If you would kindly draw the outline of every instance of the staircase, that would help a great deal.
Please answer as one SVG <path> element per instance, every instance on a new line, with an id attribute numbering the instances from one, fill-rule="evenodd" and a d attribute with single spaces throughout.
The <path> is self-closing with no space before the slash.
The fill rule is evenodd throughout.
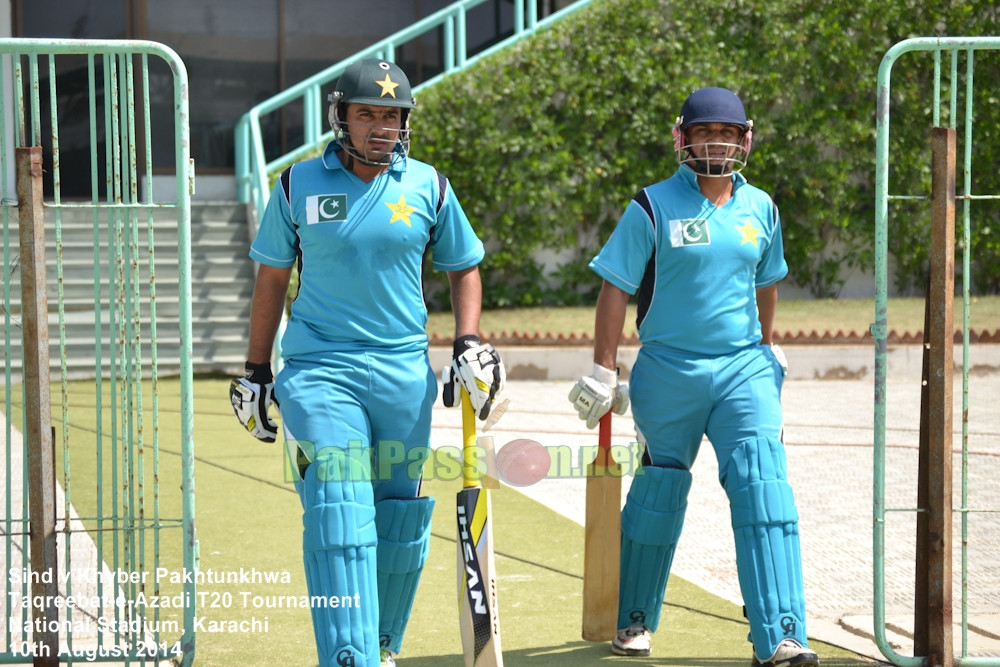
<path id="1" fill-rule="evenodd" d="M 248 257 L 249 241 L 246 205 L 233 202 L 204 204 L 192 202 L 191 254 L 193 365 L 194 372 L 222 372 L 226 374 L 242 374 L 247 351 L 250 309 L 255 277 L 254 262 Z"/>
<path id="2" fill-rule="evenodd" d="M 194 202 L 191 207 L 192 365 L 195 373 L 239 373 L 245 359 L 250 306 L 254 277 L 254 265 L 247 255 L 249 240 L 245 205 L 232 202 Z M 96 279 L 94 253 L 95 215 L 92 209 L 62 209 L 61 222 L 67 376 L 71 378 L 94 377 L 99 355 L 104 376 L 110 374 L 112 351 L 111 341 L 119 338 L 134 339 L 133 323 L 112 324 L 112 312 L 133 310 L 131 303 L 109 303 L 109 284 L 118 264 L 108 261 L 108 230 L 115 225 L 107 208 L 96 213 L 100 247 Z M 160 376 L 180 372 L 178 263 L 176 212 L 171 208 L 158 209 L 153 218 L 157 369 Z M 148 343 L 151 334 L 149 260 L 145 212 L 140 212 L 137 226 L 139 285 L 128 288 L 130 301 L 138 290 L 143 363 L 147 368 L 153 354 Z M 53 208 L 46 211 L 46 243 L 50 349 L 50 367 L 55 374 L 60 370 L 57 251 Z M 19 321 L 20 277 L 17 269 L 5 272 L 11 283 L 12 312 L 17 326 L 11 329 L 11 346 L 7 361 L 16 377 L 20 371 L 22 359 Z M 11 230 L 12 255 L 17 253 L 17 228 Z M 94 335 L 97 321 L 101 328 L 99 337 Z"/>

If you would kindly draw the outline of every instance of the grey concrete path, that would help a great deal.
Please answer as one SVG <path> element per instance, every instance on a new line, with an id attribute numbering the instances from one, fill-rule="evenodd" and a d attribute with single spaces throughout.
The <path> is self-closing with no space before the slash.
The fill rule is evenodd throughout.
<path id="1" fill-rule="evenodd" d="M 873 450 L 874 394 L 871 349 L 789 348 L 785 349 L 791 368 L 783 393 L 789 475 L 799 507 L 809 631 L 811 637 L 876 658 L 882 657 L 873 639 Z M 1000 346 L 982 346 L 970 378 L 968 440 L 968 560 L 967 612 L 969 616 L 968 655 L 1000 657 L 1000 481 Z M 589 353 L 578 351 L 575 359 L 564 350 L 557 354 L 538 353 L 529 360 L 534 373 L 550 375 L 548 380 L 509 380 L 505 394 L 506 412 L 490 431 L 497 447 L 521 437 L 575 452 L 596 444 L 596 433 L 586 429 L 566 399 L 574 373 L 589 372 Z M 727 600 L 741 605 L 726 496 L 717 481 L 717 466 L 710 444 L 706 442 L 696 463 L 685 527 L 672 572 Z M 887 498 L 889 508 L 915 508 L 920 389 L 919 348 L 896 352 L 887 387 Z M 891 512 L 886 521 L 886 636 L 895 653 L 912 655 L 915 514 L 911 512 Z M 580 524 L 584 522 L 584 479 L 547 479 L 520 490 Z M 457 411 L 437 407 L 433 443 L 460 443 L 460 416 Z M 631 416 L 614 419 L 613 444 L 628 444 L 635 438 Z M 959 378 L 955 387 L 955 448 L 962 446 L 962 386 Z M 954 590 L 956 623 L 961 620 L 961 557 L 956 550 Z M 955 454 L 955 508 L 961 507 L 961 456 Z M 962 516 L 955 514 L 955 543 L 961 542 Z M 955 653 L 962 652 L 962 632 L 955 627 Z M 522 366 L 529 357 L 507 354 Z M 623 500 L 631 479 L 625 478 Z"/>

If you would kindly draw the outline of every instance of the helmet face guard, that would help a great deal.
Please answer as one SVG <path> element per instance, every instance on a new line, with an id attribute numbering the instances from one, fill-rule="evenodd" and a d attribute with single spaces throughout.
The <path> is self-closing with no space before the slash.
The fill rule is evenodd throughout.
<path id="1" fill-rule="evenodd" d="M 679 164 L 686 164 L 698 174 L 713 177 L 727 177 L 740 172 L 746 165 L 752 144 L 752 120 L 748 120 L 746 128 L 741 134 L 736 143 L 720 142 L 704 142 L 694 143 L 688 139 L 686 129 L 682 129 L 683 118 L 679 117 L 673 129 L 674 149 Z"/>
<path id="2" fill-rule="evenodd" d="M 705 88 L 692 92 L 685 102 L 673 128 L 674 148 L 678 163 L 687 165 L 700 175 L 715 177 L 728 177 L 741 171 L 745 166 L 752 147 L 753 121 L 747 119 L 742 103 L 734 92 L 721 88 Z M 691 142 L 687 131 L 692 125 L 719 124 L 739 127 L 740 133 L 735 141 Z"/>
<path id="3" fill-rule="evenodd" d="M 335 139 L 347 153 L 362 163 L 370 166 L 389 165 L 399 159 L 405 159 L 409 150 L 411 132 L 408 123 L 408 110 L 402 111 L 400 127 L 371 126 L 365 134 L 353 133 L 349 131 L 349 126 L 345 119 L 347 102 L 338 101 L 336 92 L 329 96 L 330 104 L 328 112 L 328 119 L 335 134 Z M 372 144 L 373 140 L 378 140 L 376 135 L 384 134 L 388 132 L 398 132 L 397 139 L 393 148 L 389 151 L 375 149 Z M 371 156 L 379 154 L 383 156 L 374 160 Z"/>
<path id="4" fill-rule="evenodd" d="M 328 119 L 335 134 L 335 139 L 350 156 L 368 166 L 386 166 L 406 157 L 410 144 L 409 111 L 415 107 L 417 101 L 412 98 L 410 86 L 407 77 L 397 65 L 377 59 L 365 59 L 349 65 L 339 79 L 335 91 L 328 96 L 329 103 Z M 345 119 L 348 104 L 356 104 L 385 107 L 397 107 L 401 109 L 400 127 L 369 127 L 364 135 L 350 132 Z M 377 137 L 388 132 L 398 132 L 396 143 L 391 150 L 376 149 L 372 145 L 374 141 L 382 141 Z M 371 155 L 381 155 L 375 159 Z"/>

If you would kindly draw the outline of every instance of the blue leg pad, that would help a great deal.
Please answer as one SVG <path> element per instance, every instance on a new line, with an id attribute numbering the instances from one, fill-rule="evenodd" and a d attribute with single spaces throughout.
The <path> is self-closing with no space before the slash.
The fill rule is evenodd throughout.
<path id="1" fill-rule="evenodd" d="M 379 649 L 376 631 L 378 620 L 378 596 L 376 570 L 376 543 L 375 511 L 370 481 L 344 481 L 345 477 L 333 470 L 334 460 L 319 457 L 306 468 L 303 479 L 297 486 L 303 506 L 303 556 L 313 624 L 320 667 L 338 667 L 345 664 L 370 667 L 379 665 Z"/>
<path id="2" fill-rule="evenodd" d="M 692 476 L 688 470 L 645 466 L 633 480 L 622 515 L 621 526 L 622 530 L 618 627 L 623 628 L 635 623 L 641 623 L 654 632 L 657 628 L 672 561 L 682 528 Z"/>
<path id="3" fill-rule="evenodd" d="M 376 528 L 378 536 L 377 567 L 380 617 L 379 622 L 379 639 L 380 647 L 399 654 L 404 634 L 423 567 L 428 555 L 431 530 L 431 518 L 435 502 L 434 498 L 422 497 L 410 499 L 385 499 L 376 504 Z"/>
<path id="4" fill-rule="evenodd" d="M 797 512 L 791 487 L 787 481 L 784 446 L 779 440 L 770 438 L 753 438 L 739 444 L 719 477 L 730 501 L 739 579 L 755 650 L 758 656 L 771 656 L 782 639 L 793 638 L 806 647 L 805 609 Z"/>

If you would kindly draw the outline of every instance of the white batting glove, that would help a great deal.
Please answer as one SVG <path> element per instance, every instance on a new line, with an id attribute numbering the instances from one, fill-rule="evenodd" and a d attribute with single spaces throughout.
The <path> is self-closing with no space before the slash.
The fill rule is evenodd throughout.
<path id="1" fill-rule="evenodd" d="M 569 392 L 569 399 L 578 412 L 581 419 L 586 420 L 587 429 L 593 429 L 604 415 L 610 410 L 620 415 L 626 414 L 629 404 L 629 392 L 626 384 L 618 384 L 616 371 L 603 367 L 595 362 L 592 376 L 583 376 Z"/>
<path id="2" fill-rule="evenodd" d="M 460 396 L 459 385 L 468 391 L 472 405 L 479 419 L 484 420 L 488 417 L 495 397 L 503 391 L 506 377 L 504 365 L 498 353 L 490 343 L 482 344 L 477 336 L 467 335 L 459 338 L 454 342 L 452 366 L 441 374 L 444 387 L 442 399 L 447 408 L 460 405 Z"/>
<path id="3" fill-rule="evenodd" d="M 277 433 L 277 425 L 267 412 L 273 400 L 273 375 L 269 364 L 252 364 L 248 361 L 245 366 L 245 376 L 231 380 L 230 391 L 231 404 L 238 419 L 248 432 L 256 438 L 265 442 L 275 442 Z"/>
<path id="4" fill-rule="evenodd" d="M 785 375 L 787 375 L 788 369 L 788 363 L 785 355 L 782 349 L 776 344 L 772 344 L 771 348 L 783 371 Z"/>

